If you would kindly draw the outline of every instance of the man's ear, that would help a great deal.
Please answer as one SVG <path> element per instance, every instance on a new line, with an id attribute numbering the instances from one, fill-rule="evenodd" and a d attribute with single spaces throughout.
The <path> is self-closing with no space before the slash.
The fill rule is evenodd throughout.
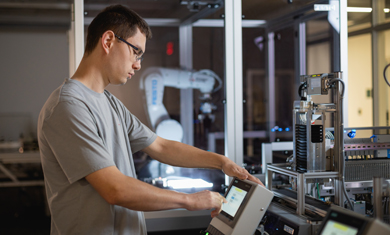
<path id="1" fill-rule="evenodd" d="M 113 31 L 109 30 L 104 33 L 103 34 L 101 38 L 101 44 L 104 51 L 108 54 L 113 45 L 115 39 L 115 35 Z"/>

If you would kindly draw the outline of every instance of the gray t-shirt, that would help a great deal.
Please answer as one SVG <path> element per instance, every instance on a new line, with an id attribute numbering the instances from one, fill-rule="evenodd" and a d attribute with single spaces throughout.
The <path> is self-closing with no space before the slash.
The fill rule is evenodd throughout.
<path id="1" fill-rule="evenodd" d="M 100 169 L 110 166 L 115 166 L 125 175 L 136 178 L 132 154 L 148 146 L 158 137 L 126 109 L 124 105 L 115 97 L 107 91 L 100 93 L 94 92 L 76 80 L 66 79 L 64 83 L 51 94 L 41 111 L 38 123 L 38 137 L 45 180 L 46 191 L 50 210 L 52 215 L 51 234 L 137 234 L 146 234 L 145 222 L 142 212 L 134 211 L 118 206 L 111 205 L 105 201 L 84 177 Z"/>

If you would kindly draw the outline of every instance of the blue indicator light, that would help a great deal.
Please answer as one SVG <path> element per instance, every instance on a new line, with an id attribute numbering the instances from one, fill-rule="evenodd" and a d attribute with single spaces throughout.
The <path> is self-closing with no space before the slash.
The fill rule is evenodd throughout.
<path id="1" fill-rule="evenodd" d="M 285 131 L 290 131 L 290 128 L 286 127 L 288 128 L 285 128 Z"/>
<path id="2" fill-rule="evenodd" d="M 272 127 L 271 132 L 275 132 L 275 129 L 273 128 Z"/>
<path id="3" fill-rule="evenodd" d="M 347 134 L 349 138 L 354 138 L 356 135 L 356 131 L 357 130 L 353 129 Z"/>
<path id="4" fill-rule="evenodd" d="M 284 130 L 281 128 L 278 129 L 279 133 L 280 132 Z"/>

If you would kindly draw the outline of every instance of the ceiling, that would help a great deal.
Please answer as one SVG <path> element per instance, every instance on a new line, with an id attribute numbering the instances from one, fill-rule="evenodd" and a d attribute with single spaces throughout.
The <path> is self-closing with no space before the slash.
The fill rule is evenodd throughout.
<path id="1" fill-rule="evenodd" d="M 69 27 L 71 14 L 70 10 L 73 0 L 0 0 L 0 27 Z M 143 18 L 163 18 L 178 19 L 182 21 L 192 17 L 196 17 L 199 12 L 193 11 L 198 7 L 200 12 L 207 12 L 207 15 L 201 18 L 219 19 L 223 13 L 223 7 L 207 11 L 208 5 L 212 7 L 220 5 L 224 0 L 205 0 L 191 1 L 169 0 L 84 0 L 84 6 L 85 16 L 93 18 L 99 12 L 107 6 L 114 4 L 120 4 L 125 5 L 139 13 Z M 303 6 L 315 2 L 312 0 L 242 0 L 242 12 L 246 19 L 256 19 L 269 20 L 296 10 Z"/>
<path id="2" fill-rule="evenodd" d="M 182 21 L 193 18 L 207 18 L 216 19 L 221 18 L 224 12 L 223 6 L 212 10 L 208 9 L 209 4 L 212 7 L 222 5 L 223 0 L 190 0 L 186 1 L 182 0 L 84 0 L 84 6 L 85 16 L 91 18 L 95 17 L 99 12 L 107 6 L 114 4 L 120 4 L 125 5 L 134 10 L 145 18 L 162 18 L 177 19 Z M 28 27 L 32 28 L 37 27 L 69 28 L 71 15 L 71 5 L 74 0 L 0 0 L 0 28 L 7 28 Z M 242 0 L 242 11 L 245 19 L 259 19 L 268 21 L 295 12 L 301 8 L 319 1 L 309 0 Z M 348 0 L 348 6 L 370 7 L 371 0 Z M 365 20 L 370 19 L 370 15 L 349 14 L 350 20 Z M 200 13 L 207 13 L 199 17 Z M 198 13 L 193 10 L 199 9 Z M 390 3 L 390 0 L 385 1 Z"/>

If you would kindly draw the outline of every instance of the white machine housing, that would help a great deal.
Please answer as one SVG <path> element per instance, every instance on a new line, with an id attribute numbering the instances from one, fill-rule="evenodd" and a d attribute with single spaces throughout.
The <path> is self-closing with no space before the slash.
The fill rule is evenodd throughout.
<path id="1" fill-rule="evenodd" d="M 346 234 L 351 235 L 375 235 L 390 234 L 390 225 L 383 222 L 378 219 L 374 219 L 343 208 L 338 206 L 332 206 L 329 210 L 326 216 L 322 222 L 321 227 L 319 230 L 318 235 Z"/>
<path id="2" fill-rule="evenodd" d="M 145 91 L 147 115 L 151 125 L 155 130 L 157 135 L 164 138 L 181 142 L 183 137 L 183 129 L 181 125 L 178 121 L 171 119 L 162 101 L 163 101 L 164 87 L 172 87 L 180 89 L 184 89 L 189 88 L 198 89 L 203 93 L 205 97 L 210 97 L 210 94 L 214 91 L 213 88 L 216 80 L 220 80 L 218 76 L 213 72 L 209 70 L 201 70 L 197 72 L 179 69 L 174 69 L 155 67 L 149 68 L 143 73 L 140 84 L 140 88 Z M 208 106 L 203 109 L 211 112 Z"/>
<path id="3" fill-rule="evenodd" d="M 228 203 L 224 204 L 221 212 L 217 217 L 213 218 L 206 232 L 207 232 L 211 235 L 237 235 L 254 234 L 262 218 L 266 212 L 268 207 L 273 199 L 274 193 L 262 186 L 254 182 L 247 180 L 241 180 L 235 177 L 231 182 L 228 189 L 225 194 L 226 199 Z M 230 192 L 236 188 L 246 191 L 245 196 L 241 201 L 239 194 L 238 197 Z M 237 210 L 233 212 L 227 213 L 230 203 L 240 203 Z"/>

